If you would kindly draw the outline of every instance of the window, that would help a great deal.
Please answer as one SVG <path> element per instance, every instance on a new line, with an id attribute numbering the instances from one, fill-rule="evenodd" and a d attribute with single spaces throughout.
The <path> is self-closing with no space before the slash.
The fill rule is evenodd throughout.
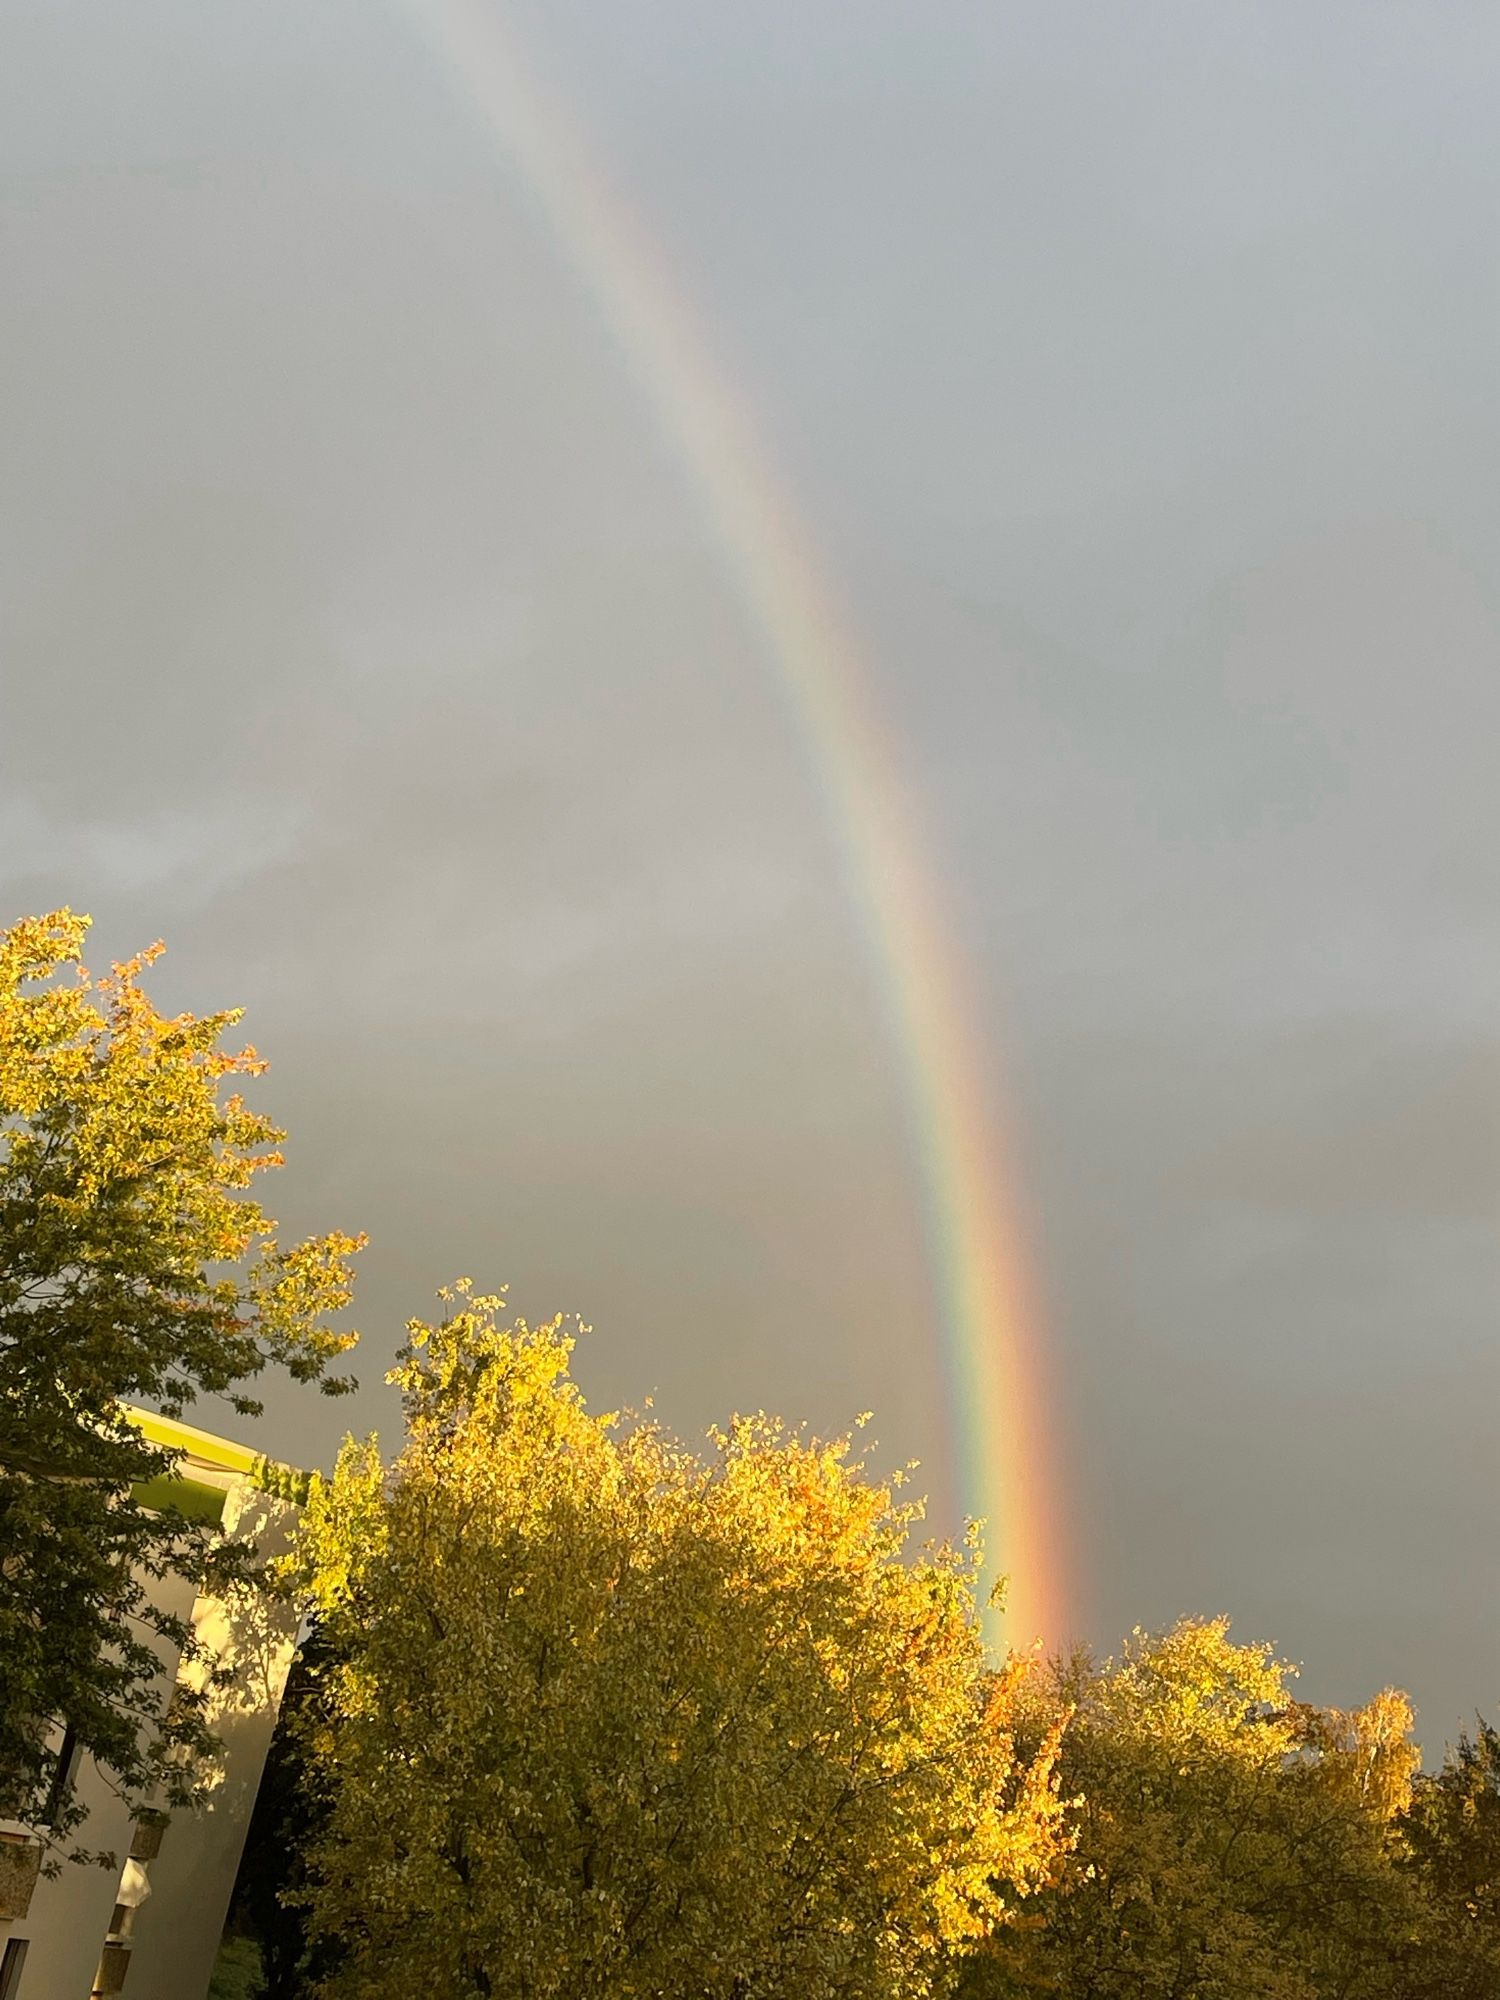
<path id="1" fill-rule="evenodd" d="M 20 1979 L 27 1950 L 27 1939 L 11 1939 L 5 1945 L 3 1955 L 0 1959 L 0 2000 L 16 2000 L 19 1990 Z"/>
<path id="2" fill-rule="evenodd" d="M 42 1823 L 50 1827 L 55 1826 L 67 1800 L 77 1769 L 80 1753 L 74 1728 L 70 1724 L 66 1727 L 58 1749 L 47 1799 L 42 1816 Z M 0 1984 L 0 2000 L 9 2000 L 7 1990 Z"/>

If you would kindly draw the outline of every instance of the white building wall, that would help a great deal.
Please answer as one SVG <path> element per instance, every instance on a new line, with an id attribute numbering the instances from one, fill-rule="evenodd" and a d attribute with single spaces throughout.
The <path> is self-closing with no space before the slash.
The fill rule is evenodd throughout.
<path id="1" fill-rule="evenodd" d="M 195 1632 L 236 1676 L 211 1709 L 211 1724 L 223 1747 L 206 1801 L 196 1813 L 175 1813 L 157 1857 L 150 1864 L 151 1897 L 137 1912 L 124 2000 L 205 2000 L 251 1815 L 295 1647 L 298 1618 L 295 1608 L 258 1598 L 236 1605 L 201 1599 L 194 1616 Z M 223 1522 L 227 1532 L 253 1540 L 265 1554 L 279 1553 L 296 1510 L 256 1490 L 232 1491 Z"/>
<path id="2" fill-rule="evenodd" d="M 212 1701 L 209 1721 L 222 1746 L 201 1808 L 174 1812 L 157 1855 L 144 1866 L 150 1893 L 136 1908 L 123 2000 L 205 2000 L 248 1826 L 295 1647 L 297 1610 L 250 1592 L 234 1602 L 195 1597 L 192 1586 L 176 1578 L 151 1586 L 159 1604 L 192 1621 L 193 1631 L 234 1678 Z M 89 1815 L 74 1838 L 88 1850 L 112 1850 L 119 1859 L 112 1869 L 65 1863 L 58 1879 L 38 1881 L 27 1914 L 0 1935 L 29 1941 L 16 2000 L 89 2000 L 135 1830 L 128 1814 L 89 1760 L 78 1773 L 78 1794 Z M 228 1486 L 222 1527 L 271 1556 L 284 1550 L 297 1510 L 236 1476 Z M 179 1660 L 164 1658 L 161 1691 L 163 1705 L 178 1677 Z"/>
<path id="3" fill-rule="evenodd" d="M 17 2000 L 89 2000 L 133 1833 L 132 1819 L 91 1759 L 84 1759 L 77 1775 L 77 1795 L 88 1816 L 71 1838 L 80 1846 L 93 1852 L 113 1852 L 118 1859 L 113 1869 L 65 1862 L 56 1878 L 38 1880 L 27 1915 L 14 1923 L 7 1935 L 29 1941 Z M 185 1618 L 196 1596 L 191 1585 L 179 1578 L 153 1584 L 153 1593 L 165 1609 Z M 178 1661 L 175 1648 L 164 1657 L 160 1686 L 163 1706 L 174 1683 Z"/>
<path id="4" fill-rule="evenodd" d="M 88 2000 L 117 1893 L 119 1871 L 65 1864 L 58 1879 L 38 1881 L 27 1914 L 12 1925 L 7 1936 L 28 1941 L 17 2000 Z M 91 1806 L 86 1835 L 90 1842 L 108 1846 L 122 1857 L 128 1849 L 132 1829 L 127 1815 L 105 1793 L 91 1763 L 79 1772 L 78 1790 Z"/>

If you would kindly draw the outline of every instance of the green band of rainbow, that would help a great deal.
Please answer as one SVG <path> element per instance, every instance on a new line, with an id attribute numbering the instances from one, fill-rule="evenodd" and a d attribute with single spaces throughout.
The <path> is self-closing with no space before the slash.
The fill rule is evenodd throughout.
<path id="1" fill-rule="evenodd" d="M 858 650 L 810 558 L 807 536 L 654 246 L 611 189 L 561 107 L 543 90 L 499 14 L 475 0 L 402 0 L 403 9 L 474 108 L 604 319 L 696 492 L 784 683 L 824 784 L 848 879 L 871 940 L 902 1060 L 916 1132 L 964 1506 L 984 1521 L 991 1566 L 1009 1574 L 1004 1633 L 1013 1647 L 1066 1633 L 1066 1574 L 1038 1317 L 1030 1299 L 1019 1234 L 986 1109 L 985 1062 L 960 997 L 966 991 L 956 952 L 940 921 L 894 758 L 883 736 Z"/>

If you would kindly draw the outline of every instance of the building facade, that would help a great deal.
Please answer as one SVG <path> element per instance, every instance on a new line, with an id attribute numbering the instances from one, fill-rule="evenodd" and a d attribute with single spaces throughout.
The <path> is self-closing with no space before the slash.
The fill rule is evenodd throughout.
<path id="1" fill-rule="evenodd" d="M 158 1604 L 187 1618 L 206 1655 L 191 1665 L 165 1658 L 159 1683 L 163 1707 L 183 1677 L 225 1671 L 228 1679 L 212 1696 L 209 1720 L 220 1745 L 200 1808 L 133 1821 L 88 1759 L 73 1774 L 87 1817 L 76 1837 L 82 1846 L 121 1857 L 114 1869 L 67 1863 L 52 1880 L 40 1875 L 41 1846 L 28 1828 L 0 1820 L 0 2000 L 99 2000 L 128 1989 L 129 2000 L 205 2000 L 250 1818 L 295 1647 L 296 1610 L 249 1592 L 231 1601 L 201 1594 L 181 1579 L 151 1585 Z M 183 1454 L 173 1480 L 137 1496 L 219 1524 L 224 1532 L 270 1557 L 285 1548 L 305 1481 L 288 1468 L 272 1466 L 245 1446 L 142 1411 L 133 1417 L 152 1439 Z"/>

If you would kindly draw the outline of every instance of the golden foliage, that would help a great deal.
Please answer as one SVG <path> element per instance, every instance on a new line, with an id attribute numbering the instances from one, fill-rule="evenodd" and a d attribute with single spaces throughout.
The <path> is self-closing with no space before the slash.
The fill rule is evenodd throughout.
<path id="1" fill-rule="evenodd" d="M 313 1858 L 312 1926 L 340 1967 L 325 1989 L 349 2000 L 401 1995 L 692 1996 L 696 1999 L 924 1995 L 943 1977 L 944 1954 L 981 1939 L 1054 1871 L 1064 1843 L 1052 1771 L 1057 1736 L 1019 1764 L 1010 1728 L 1019 1668 L 991 1671 L 977 1631 L 972 1563 L 943 1550 L 907 1558 L 915 1510 L 863 1477 L 845 1442 L 813 1442 L 762 1416 L 737 1420 L 695 1455 L 651 1424 L 591 1415 L 568 1372 L 572 1343 L 562 1324 L 501 1326 L 498 1301 L 458 1287 L 440 1326 L 414 1325 L 395 1377 L 404 1394 L 408 1441 L 388 1473 L 372 1443 L 347 1447 L 332 1483 L 312 1495 L 301 1562 L 336 1662 L 326 1673 L 310 1741 L 332 1804 Z"/>
<path id="2" fill-rule="evenodd" d="M 1389 1691 L 1354 1712 L 1316 1709 L 1291 1698 L 1291 1669 L 1267 1644 L 1236 1644 L 1221 1618 L 1182 1621 L 1165 1634 L 1134 1633 L 1119 1659 L 1097 1665 L 1086 1656 L 1053 1664 L 1050 1687 L 1034 1691 L 1033 1730 L 1066 1705 L 1072 1716 L 1061 1757 L 1062 1788 L 1076 1797 L 1078 1843 L 1064 1880 L 1035 1901 L 1035 1924 L 1006 1937 L 964 1973 L 965 2000 L 1007 2000 L 1022 1994 L 1088 1995 L 1113 2000 L 1397 2000 L 1420 1941 L 1420 1911 L 1401 1867 L 1397 1820 L 1408 1798 L 1416 1758 L 1406 1697 Z"/>

